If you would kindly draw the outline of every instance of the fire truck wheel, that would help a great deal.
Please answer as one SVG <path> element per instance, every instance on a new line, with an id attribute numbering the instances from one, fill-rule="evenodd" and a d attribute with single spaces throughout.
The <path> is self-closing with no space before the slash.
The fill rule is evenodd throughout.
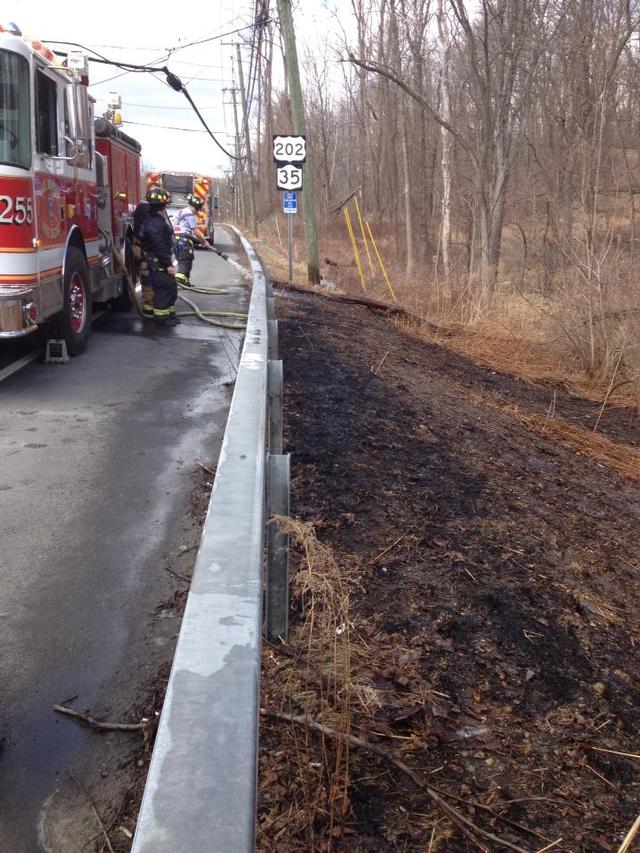
<path id="1" fill-rule="evenodd" d="M 91 295 L 89 273 L 83 253 L 77 247 L 71 247 L 68 253 L 65 268 L 63 306 L 59 321 L 59 334 L 66 342 L 69 355 L 77 355 L 85 350 L 90 330 L 91 318 Z"/>

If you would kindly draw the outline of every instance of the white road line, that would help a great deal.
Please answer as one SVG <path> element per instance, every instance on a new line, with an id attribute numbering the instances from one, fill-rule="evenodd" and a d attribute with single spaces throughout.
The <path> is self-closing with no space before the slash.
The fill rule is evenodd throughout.
<path id="1" fill-rule="evenodd" d="M 41 350 L 35 350 L 1 370 L 0 371 L 0 380 L 1 382 L 33 361 L 41 355 Z"/>
<path id="2" fill-rule="evenodd" d="M 20 359 L 12 363 L 0 371 L 0 382 L 6 379 L 36 359 L 42 354 L 42 350 L 38 349 L 33 351 Z M 92 322 L 98 319 L 108 312 L 108 309 L 102 309 L 92 314 Z"/>

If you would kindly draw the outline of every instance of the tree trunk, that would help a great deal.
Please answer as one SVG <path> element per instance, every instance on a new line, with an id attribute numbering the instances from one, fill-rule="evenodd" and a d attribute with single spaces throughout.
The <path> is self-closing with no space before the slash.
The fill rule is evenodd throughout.
<path id="1" fill-rule="evenodd" d="M 278 13 L 282 30 L 287 60 L 287 71 L 291 96 L 291 104 L 294 135 L 306 135 L 306 124 L 304 106 L 300 79 L 296 44 L 291 7 L 291 0 L 277 0 Z M 313 172 L 308 150 L 304 173 L 303 205 L 307 251 L 308 281 L 313 284 L 320 284 L 320 270 L 316 218 L 316 209 Z"/>
<path id="2" fill-rule="evenodd" d="M 411 199 L 411 186 L 407 147 L 406 114 L 406 104 L 403 104 L 401 110 L 401 140 L 404 195 L 406 248 L 406 275 L 408 279 L 414 272 L 415 261 L 414 254 L 413 221 Z"/>
<path id="3" fill-rule="evenodd" d="M 441 248 L 444 273 L 446 281 L 450 280 L 451 273 L 449 251 L 451 231 L 451 141 L 450 133 L 441 126 L 441 139 L 442 151 L 441 162 L 443 189 L 442 194 L 441 219 Z M 438 27 L 443 50 L 443 55 L 441 79 L 442 115 L 445 122 L 451 124 L 451 106 L 449 84 L 449 65 L 451 48 L 448 23 L 443 7 L 443 0 L 438 0 Z"/>

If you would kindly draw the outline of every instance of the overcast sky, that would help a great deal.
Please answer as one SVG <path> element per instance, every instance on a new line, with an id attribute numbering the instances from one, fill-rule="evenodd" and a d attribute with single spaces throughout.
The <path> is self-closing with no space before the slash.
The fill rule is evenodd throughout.
<path id="1" fill-rule="evenodd" d="M 233 150 L 234 128 L 230 90 L 237 75 L 232 59 L 236 50 L 230 43 L 251 36 L 251 31 L 231 33 L 250 24 L 254 0 L 225 0 L 181 6 L 179 2 L 112 0 L 102 6 L 68 2 L 62 6 L 47 0 L 2 0 L 2 21 L 14 21 L 29 38 L 78 42 L 96 50 L 107 58 L 139 64 L 156 63 L 167 66 L 182 79 L 210 127 L 224 146 Z M 110 91 L 118 93 L 122 99 L 123 128 L 142 143 L 144 166 L 170 171 L 192 171 L 212 175 L 230 167 L 230 162 L 207 136 L 184 96 L 167 87 L 162 75 L 123 73 L 116 68 L 90 63 L 91 93 L 96 100 L 96 115 L 105 111 Z M 320 33 L 324 44 L 340 29 L 334 11 L 336 0 L 299 0 L 293 4 L 300 54 L 307 48 L 315 49 Z M 231 34 L 202 44 L 186 47 L 189 43 L 225 33 Z M 244 49 L 245 77 L 248 73 L 249 51 Z"/>

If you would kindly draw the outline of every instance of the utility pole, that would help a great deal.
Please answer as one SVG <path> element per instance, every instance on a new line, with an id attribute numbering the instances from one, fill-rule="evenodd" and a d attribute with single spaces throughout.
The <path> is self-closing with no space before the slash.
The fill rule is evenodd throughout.
<path id="1" fill-rule="evenodd" d="M 295 37 L 290 0 L 277 0 L 278 13 L 284 42 L 286 73 L 289 85 L 293 128 L 293 134 L 306 136 L 306 124 Z M 303 210 L 306 236 L 308 277 L 310 284 L 320 284 L 320 272 L 316 217 L 315 197 L 313 175 L 308 156 L 304 171 Z"/>
<path id="2" fill-rule="evenodd" d="M 249 181 L 249 200 L 253 233 L 258 237 L 258 230 L 256 206 L 256 194 L 249 128 L 249 119 L 247 102 L 244 81 L 240 44 L 236 44 L 241 100 L 243 115 L 243 123 Z"/>
<path id="3" fill-rule="evenodd" d="M 235 130 L 235 154 L 234 169 L 237 201 L 236 208 L 237 218 L 243 217 L 245 226 L 247 225 L 246 211 L 244 203 L 243 184 L 243 171 L 240 158 L 240 139 L 239 126 L 237 112 L 237 102 L 236 95 L 238 91 L 233 81 L 231 89 L 224 89 L 223 92 L 230 92 L 232 96 L 233 111 Z"/>

